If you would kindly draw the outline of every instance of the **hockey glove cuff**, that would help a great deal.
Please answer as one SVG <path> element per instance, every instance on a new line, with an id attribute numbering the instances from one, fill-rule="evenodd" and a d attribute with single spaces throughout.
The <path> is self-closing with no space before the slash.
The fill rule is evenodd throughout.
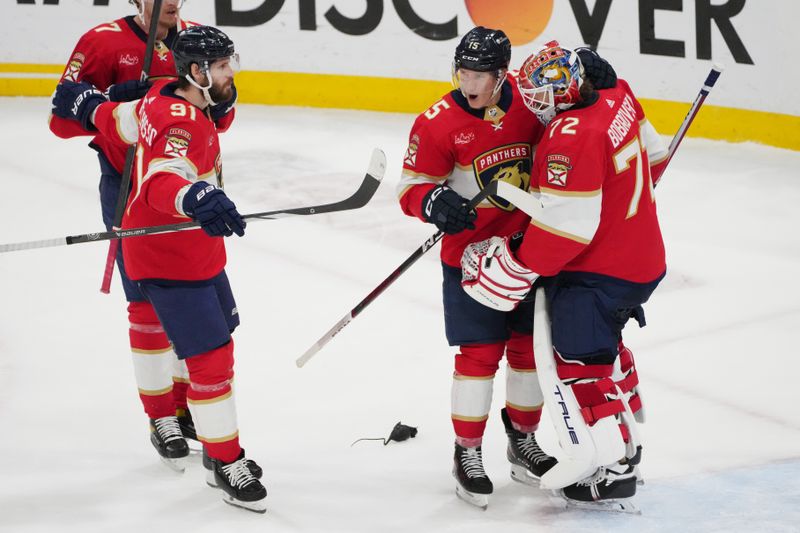
<path id="1" fill-rule="evenodd" d="M 518 262 L 509 248 L 509 238 L 495 237 L 468 245 L 463 253 L 461 262 L 462 270 L 462 286 L 465 292 L 477 301 L 488 307 L 505 312 L 515 309 L 530 291 L 533 283 L 540 276 Z"/>
<path id="2" fill-rule="evenodd" d="M 203 181 L 198 181 L 179 193 L 183 193 L 182 205 L 183 213 L 200 223 L 201 227 L 211 237 L 230 236 L 234 233 L 243 237 L 246 223 L 236 209 L 235 205 L 226 195 L 222 189 Z"/>
<path id="3" fill-rule="evenodd" d="M 118 83 L 110 86 L 106 92 L 109 101 L 116 102 L 127 102 L 143 98 L 149 90 L 152 84 L 150 81 L 130 80 L 124 82 Z"/>
<path id="4" fill-rule="evenodd" d="M 105 95 L 88 82 L 82 82 L 78 83 L 67 80 L 63 80 L 57 87 L 52 99 L 52 114 L 61 118 L 77 120 L 86 131 L 97 131 L 91 121 L 92 115 L 97 106 L 107 101 Z"/>
<path id="5" fill-rule="evenodd" d="M 423 199 L 422 205 L 423 209 L 423 215 L 426 221 L 435 224 L 440 231 L 449 234 L 456 234 L 466 229 L 475 229 L 476 211 L 468 209 L 466 200 L 446 185 L 439 185 L 431 190 Z"/>

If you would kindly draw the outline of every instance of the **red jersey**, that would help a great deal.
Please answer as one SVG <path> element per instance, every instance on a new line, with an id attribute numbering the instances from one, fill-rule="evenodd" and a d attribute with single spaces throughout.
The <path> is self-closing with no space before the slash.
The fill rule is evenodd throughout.
<path id="1" fill-rule="evenodd" d="M 616 87 L 598 91 L 598 99 L 588 106 L 560 112 L 545 129 L 534 160 L 531 190 L 539 195 L 542 207 L 532 218 L 517 255 L 524 264 L 540 275 L 551 276 L 561 271 L 577 271 L 601 274 L 637 283 L 651 282 L 665 272 L 665 252 L 656 212 L 651 165 L 664 160 L 667 152 L 663 142 L 645 117 L 641 107 L 625 81 L 619 79 Z M 664 170 L 662 165 L 654 171 Z"/>
<path id="2" fill-rule="evenodd" d="M 424 219 L 422 202 L 426 194 L 438 184 L 445 183 L 467 200 L 478 194 L 487 184 L 496 179 L 505 180 L 527 191 L 529 187 L 534 148 L 542 132 L 543 128 L 524 105 L 513 74 L 509 73 L 502 87 L 502 93 L 498 104 L 479 110 L 472 110 L 461 93 L 456 90 L 446 95 L 417 117 L 411 131 L 398 190 L 401 208 L 408 215 Z M 444 235 L 442 242 L 441 259 L 446 265 L 459 266 L 464 248 L 470 243 L 480 241 L 495 235 L 510 235 L 525 228 L 529 219 L 527 215 L 499 197 L 492 196 L 478 206 L 474 230 L 466 230 L 454 235 Z"/>
<path id="3" fill-rule="evenodd" d="M 145 97 L 135 102 L 102 104 L 97 109 L 94 123 L 102 134 L 130 144 L 138 142 L 131 191 L 122 222 L 122 229 L 179 223 L 190 220 L 182 211 L 182 193 L 185 187 L 201 180 L 214 183 L 221 170 L 220 150 L 216 127 L 204 111 L 174 93 L 178 82 L 157 81 Z M 220 273 L 226 264 L 226 254 L 222 237 L 211 237 L 200 229 L 124 239 L 122 243 L 126 269 L 130 279 L 207 280 Z"/>
<path id="4" fill-rule="evenodd" d="M 106 91 L 111 85 L 140 78 L 144 63 L 147 35 L 135 21 L 134 16 L 129 16 L 93 28 L 83 35 L 78 42 L 62 75 L 62 80 L 89 82 L 101 91 Z M 51 116 L 49 126 L 52 132 L 63 139 L 78 136 L 95 135 L 90 146 L 102 153 L 118 172 L 122 172 L 127 146 L 118 144 L 112 139 L 84 130 L 77 121 Z M 164 41 L 156 40 L 150 72 L 150 78 L 177 77 L 176 68 L 169 48 L 174 42 L 178 31 L 198 24 L 180 20 L 178 28 L 170 29 Z M 218 127 L 223 130 L 229 126 L 234 114 L 229 113 Z"/>

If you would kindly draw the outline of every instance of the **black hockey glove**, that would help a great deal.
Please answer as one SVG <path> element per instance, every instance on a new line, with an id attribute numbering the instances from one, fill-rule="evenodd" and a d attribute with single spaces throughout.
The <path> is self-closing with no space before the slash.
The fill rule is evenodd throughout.
<path id="1" fill-rule="evenodd" d="M 152 84 L 150 81 L 130 80 L 124 82 L 118 83 L 110 86 L 106 92 L 109 100 L 113 102 L 127 102 L 143 98 L 149 90 Z"/>
<path id="2" fill-rule="evenodd" d="M 204 181 L 198 181 L 189 188 L 182 201 L 182 206 L 186 215 L 199 222 L 203 230 L 211 237 L 230 236 L 234 233 L 243 237 L 246 223 L 236 209 L 235 204 L 225 195 L 224 191 Z"/>
<path id="3" fill-rule="evenodd" d="M 424 198 L 422 203 L 423 213 L 425 220 L 436 225 L 439 230 L 447 234 L 456 234 L 466 229 L 475 229 L 476 211 L 467 209 L 467 201 L 457 193 L 445 185 L 439 185 L 431 190 Z"/>
<path id="4" fill-rule="evenodd" d="M 597 54 L 597 52 L 587 47 L 580 47 L 575 50 L 584 68 L 584 71 L 587 77 L 591 82 L 595 89 L 604 89 L 616 87 L 617 76 L 612 66 L 604 59 Z"/>
<path id="5" fill-rule="evenodd" d="M 106 96 L 87 81 L 78 83 L 67 80 L 63 80 L 57 87 L 52 100 L 52 111 L 53 115 L 63 118 L 77 120 L 87 131 L 97 131 L 91 121 L 91 116 L 97 106 L 107 101 Z"/>
<path id="6" fill-rule="evenodd" d="M 215 122 L 221 119 L 232 110 L 238 98 L 238 94 L 235 85 L 231 84 L 232 92 L 233 92 L 232 96 L 228 101 L 219 103 L 212 106 L 211 105 L 210 112 L 211 119 Z"/>

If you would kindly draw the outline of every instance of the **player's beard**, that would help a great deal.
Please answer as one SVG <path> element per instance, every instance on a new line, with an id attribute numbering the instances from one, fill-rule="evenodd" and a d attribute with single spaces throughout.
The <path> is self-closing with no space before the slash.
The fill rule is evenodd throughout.
<path id="1" fill-rule="evenodd" d="M 231 99 L 233 95 L 232 86 L 232 82 L 228 83 L 220 84 L 219 85 L 215 82 L 209 90 L 209 94 L 212 100 L 217 103 L 225 102 Z"/>

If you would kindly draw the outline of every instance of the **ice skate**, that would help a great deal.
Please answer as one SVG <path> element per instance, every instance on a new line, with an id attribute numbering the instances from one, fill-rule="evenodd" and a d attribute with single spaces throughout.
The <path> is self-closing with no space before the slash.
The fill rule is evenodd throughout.
<path id="1" fill-rule="evenodd" d="M 157 451 L 162 462 L 174 471 L 183 473 L 185 470 L 185 459 L 189 454 L 189 448 L 187 442 L 182 436 L 179 424 L 176 416 L 169 416 L 156 419 L 150 419 L 150 426 L 151 432 L 150 439 L 152 444 Z"/>
<path id="2" fill-rule="evenodd" d="M 266 500 L 267 490 L 253 474 L 248 466 L 248 458 L 246 460 L 243 449 L 237 460 L 231 463 L 226 464 L 214 459 L 210 459 L 213 469 L 216 487 L 223 491 L 223 501 L 231 505 L 262 514 L 266 512 Z"/>
<path id="3" fill-rule="evenodd" d="M 555 491 L 557 495 L 565 500 L 568 508 L 574 508 L 634 514 L 641 514 L 640 510 L 636 507 L 632 500 L 636 492 L 637 479 L 634 465 L 623 464 L 619 463 L 599 468 L 595 474 L 584 480 Z"/>
<path id="4" fill-rule="evenodd" d="M 493 491 L 493 486 L 484 469 L 482 461 L 482 451 L 480 446 L 472 448 L 466 448 L 456 444 L 454 457 L 453 474 L 457 481 L 456 492 L 458 497 L 470 504 L 481 508 L 485 510 L 488 506 L 488 497 Z"/>
<path id="5" fill-rule="evenodd" d="M 204 445 L 202 448 L 202 464 L 206 471 L 206 483 L 211 487 L 218 488 L 214 472 L 213 460 L 208 455 Z M 257 479 L 261 479 L 263 474 L 262 468 L 252 459 L 245 458 L 244 460 L 251 474 Z"/>
<path id="6" fill-rule="evenodd" d="M 176 409 L 176 414 L 182 435 L 186 439 L 197 441 L 197 435 L 196 430 L 192 416 L 188 409 Z"/>
<path id="7" fill-rule="evenodd" d="M 555 458 L 545 453 L 537 443 L 534 433 L 524 433 L 516 430 L 513 426 L 504 407 L 501 411 L 501 415 L 509 441 L 507 452 L 507 457 L 511 465 L 511 479 L 530 486 L 538 487 L 540 477 L 558 462 Z"/>

